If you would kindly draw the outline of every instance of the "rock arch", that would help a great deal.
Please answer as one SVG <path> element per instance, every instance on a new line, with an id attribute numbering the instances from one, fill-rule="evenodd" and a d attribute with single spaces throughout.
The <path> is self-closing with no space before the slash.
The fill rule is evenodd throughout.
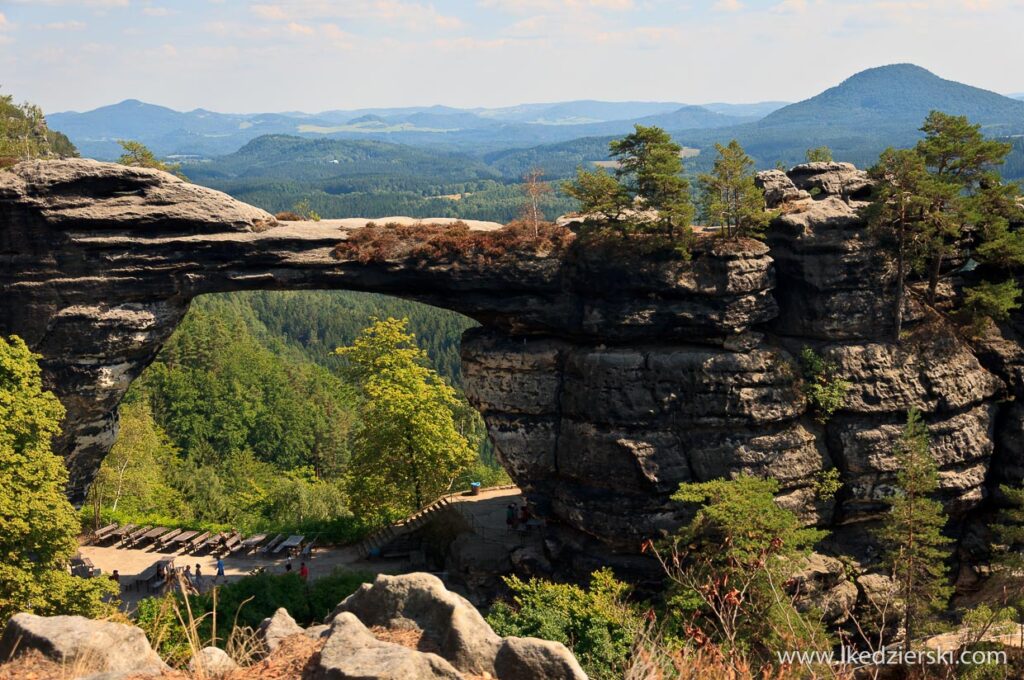
<path id="1" fill-rule="evenodd" d="M 691 261 L 626 258 L 580 250 L 570 257 L 523 253 L 489 265 L 409 259 L 368 263 L 336 258 L 331 251 L 351 232 L 335 221 L 288 223 L 215 191 L 182 182 L 164 173 L 78 159 L 20 164 L 0 178 L 0 334 L 19 334 L 42 356 L 46 382 L 69 410 L 58 449 L 71 469 L 73 495 L 79 501 L 116 436 L 117 406 L 130 383 L 150 363 L 198 294 L 255 289 L 343 289 L 386 293 L 458 311 L 482 323 L 464 336 L 462 355 L 467 394 L 483 414 L 502 461 L 539 511 L 566 526 L 566 541 L 598 540 L 606 547 L 634 553 L 641 539 L 679 522 L 668 496 L 678 484 L 746 470 L 780 479 L 784 501 L 810 521 L 826 524 L 870 518 L 893 471 L 885 452 L 908 405 L 927 411 L 943 464 L 944 488 L 954 507 L 970 508 L 982 498 L 994 447 L 995 401 L 1005 385 L 953 336 L 936 336 L 909 349 L 885 343 L 886 275 L 869 256 L 857 210 L 865 178 L 850 165 L 812 164 L 791 175 L 766 173 L 761 179 L 769 201 L 791 206 L 772 228 L 769 245 L 701 243 Z M 855 383 L 848 406 L 825 427 L 808 415 L 793 357 L 806 344 L 832 357 Z M 832 465 L 840 468 L 846 486 L 838 506 L 814 498 L 815 475 Z M 819 188 L 815 201 L 802 189 Z"/>

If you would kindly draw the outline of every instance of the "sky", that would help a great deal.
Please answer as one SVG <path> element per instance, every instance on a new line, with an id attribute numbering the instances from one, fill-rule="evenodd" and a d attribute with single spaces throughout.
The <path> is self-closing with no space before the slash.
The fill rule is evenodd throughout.
<path id="1" fill-rule="evenodd" d="M 415 0 L 0 0 L 0 86 L 3 92 L 41 105 L 45 111 L 85 110 L 131 98 L 184 110 L 199 108 L 227 112 L 303 111 L 440 104 L 469 107 L 581 99 L 707 102 L 795 101 L 807 98 L 867 67 L 911 61 L 944 77 L 1004 93 L 1024 92 L 1024 0 Z"/>

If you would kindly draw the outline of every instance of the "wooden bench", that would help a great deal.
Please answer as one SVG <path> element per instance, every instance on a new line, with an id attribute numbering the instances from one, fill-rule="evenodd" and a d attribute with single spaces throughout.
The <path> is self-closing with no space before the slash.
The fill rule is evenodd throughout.
<path id="1" fill-rule="evenodd" d="M 210 532 L 206 531 L 188 540 L 184 547 L 184 552 L 193 553 L 209 539 L 211 535 Z"/>
<path id="2" fill-rule="evenodd" d="M 124 544 L 128 546 L 132 546 L 153 528 L 151 525 L 147 525 L 135 530 L 123 539 Z"/>
<path id="3" fill-rule="evenodd" d="M 269 542 L 263 547 L 262 552 L 265 554 L 271 554 L 277 547 L 279 543 L 283 542 L 286 538 L 284 534 L 278 534 Z"/>
<path id="4" fill-rule="evenodd" d="M 161 536 L 158 542 L 161 550 L 166 548 L 166 546 L 178 536 L 182 533 L 182 529 L 175 529 Z"/>
<path id="5" fill-rule="evenodd" d="M 112 523 L 94 532 L 92 539 L 95 544 L 103 541 L 112 536 L 118 527 L 118 523 Z"/>
<path id="6" fill-rule="evenodd" d="M 294 549 L 299 547 L 304 540 L 304 536 L 300 535 L 291 535 L 284 541 L 279 544 L 273 551 L 275 554 L 284 550 L 289 552 Z"/>
<path id="7" fill-rule="evenodd" d="M 239 552 L 248 553 L 255 549 L 267 538 L 267 534 L 257 534 L 242 541 Z"/>
<path id="8" fill-rule="evenodd" d="M 155 541 L 163 535 L 168 533 L 171 529 L 164 527 L 155 527 L 139 538 L 137 542 L 138 545 L 144 545 L 151 541 Z"/>

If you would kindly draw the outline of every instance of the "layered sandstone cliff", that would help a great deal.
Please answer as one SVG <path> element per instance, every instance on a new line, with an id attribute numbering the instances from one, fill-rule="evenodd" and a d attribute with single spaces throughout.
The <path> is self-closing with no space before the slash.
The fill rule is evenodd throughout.
<path id="1" fill-rule="evenodd" d="M 691 259 L 576 247 L 560 253 L 517 252 L 485 267 L 444 259 L 402 258 L 368 262 L 335 257 L 335 246 L 353 232 L 341 222 L 279 223 L 260 210 L 154 171 L 76 160 L 22 164 L 0 178 L 0 334 L 18 333 L 42 356 L 46 380 L 69 409 L 60 451 L 67 456 L 79 499 L 116 434 L 116 407 L 128 385 L 154 357 L 196 295 L 232 290 L 336 288 L 382 292 L 453 309 L 482 323 L 463 338 L 463 368 L 468 396 L 483 414 L 500 457 L 539 513 L 555 521 L 566 544 L 584 551 L 587 542 L 627 554 L 636 552 L 642 539 L 672 527 L 682 519 L 669 497 L 679 483 L 748 471 L 780 479 L 783 501 L 809 521 L 837 527 L 876 518 L 895 473 L 891 451 L 909 407 L 921 408 L 931 429 L 948 507 L 959 514 L 979 505 L 993 480 L 1024 475 L 1024 411 L 1002 401 L 1023 391 L 1022 323 L 1006 325 L 1004 335 L 974 349 L 919 305 L 907 304 L 907 337 L 898 345 L 891 340 L 891 270 L 873 246 L 861 214 L 869 186 L 865 175 L 847 164 L 811 164 L 760 175 L 769 206 L 780 209 L 765 243 L 701 241 Z M 852 386 L 844 407 L 823 426 L 813 418 L 802 395 L 797 355 L 807 346 L 834 362 Z M 838 467 L 844 486 L 836 500 L 818 500 L 814 485 L 821 471 Z"/>

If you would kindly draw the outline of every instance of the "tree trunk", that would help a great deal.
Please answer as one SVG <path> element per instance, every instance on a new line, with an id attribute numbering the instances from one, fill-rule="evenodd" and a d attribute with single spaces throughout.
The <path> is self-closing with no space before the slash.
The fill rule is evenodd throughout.
<path id="1" fill-rule="evenodd" d="M 897 254 L 897 275 L 894 314 L 894 342 L 899 343 L 902 329 L 903 313 L 905 290 L 906 267 L 905 256 L 905 227 L 901 226 L 899 232 L 899 242 Z"/>
<path id="2" fill-rule="evenodd" d="M 934 306 L 936 301 L 937 287 L 940 277 L 942 264 L 945 256 L 941 252 L 933 257 L 930 267 L 927 300 L 929 305 Z"/>

